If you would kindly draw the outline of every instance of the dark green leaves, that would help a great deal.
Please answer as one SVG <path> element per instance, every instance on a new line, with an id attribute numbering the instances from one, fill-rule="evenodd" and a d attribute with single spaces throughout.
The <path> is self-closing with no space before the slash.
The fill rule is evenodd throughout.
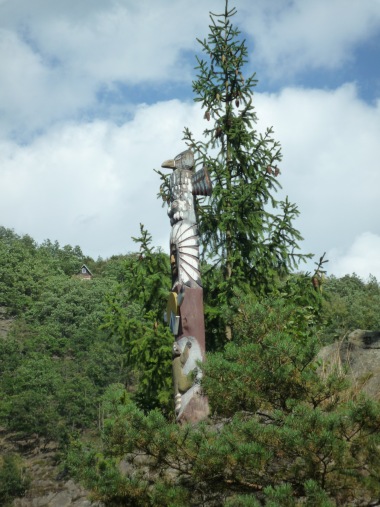
<path id="1" fill-rule="evenodd" d="M 172 393 L 171 366 L 171 356 L 173 337 L 167 326 L 163 324 L 163 316 L 170 288 L 170 270 L 168 256 L 161 251 L 155 252 L 151 245 L 151 235 L 140 224 L 140 238 L 133 238 L 135 242 L 140 244 L 140 252 L 130 256 L 126 259 L 124 269 L 123 282 L 108 299 L 108 309 L 104 317 L 103 328 L 120 343 L 125 353 L 126 365 L 135 372 L 135 381 L 138 386 L 136 396 L 139 406 L 147 410 L 159 406 L 164 410 L 171 406 Z"/>
<path id="2" fill-rule="evenodd" d="M 294 269 L 306 256 L 298 252 L 301 235 L 292 225 L 299 213 L 297 207 L 288 201 L 277 202 L 275 194 L 280 187 L 278 179 L 280 172 L 279 166 L 282 157 L 279 143 L 273 139 L 273 129 L 269 128 L 263 133 L 256 129 L 257 118 L 252 103 L 256 80 L 254 74 L 245 79 L 243 75 L 248 53 L 245 41 L 240 39 L 240 31 L 231 24 L 236 9 L 229 9 L 227 3 L 223 14 L 211 14 L 210 32 L 207 39 L 199 41 L 205 58 L 197 58 L 197 79 L 193 82 L 194 100 L 200 102 L 205 111 L 204 117 L 207 122 L 204 139 L 197 141 L 187 128 L 184 133 L 184 139 L 198 157 L 197 163 L 208 167 L 213 181 L 213 192 L 211 197 L 199 202 L 198 211 L 203 256 L 210 263 L 217 262 L 226 283 L 213 287 L 213 280 L 204 275 L 204 287 L 209 286 L 208 294 L 217 293 L 224 298 L 222 307 L 229 306 L 235 288 L 241 288 L 249 284 L 256 294 L 268 293 L 279 279 Z M 231 325 L 222 318 L 227 329 Z"/>

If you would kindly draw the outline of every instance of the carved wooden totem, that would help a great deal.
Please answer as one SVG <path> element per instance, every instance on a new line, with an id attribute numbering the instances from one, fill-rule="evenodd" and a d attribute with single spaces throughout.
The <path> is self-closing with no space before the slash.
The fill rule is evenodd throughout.
<path id="1" fill-rule="evenodd" d="M 170 181 L 170 202 L 168 212 L 172 226 L 170 240 L 170 259 L 172 270 L 172 287 L 168 302 L 166 315 L 169 326 L 175 337 L 175 341 L 173 345 L 173 371 L 175 406 L 177 421 L 182 422 L 195 422 L 205 418 L 209 412 L 207 398 L 202 395 L 199 383 L 202 373 L 197 363 L 205 360 L 205 336 L 203 298 L 203 292 L 200 275 L 199 256 L 199 240 L 195 207 L 195 195 L 210 195 L 212 187 L 210 178 L 206 167 L 194 173 L 194 155 L 190 149 L 181 153 L 174 158 L 163 163 L 161 167 L 173 169 Z"/>

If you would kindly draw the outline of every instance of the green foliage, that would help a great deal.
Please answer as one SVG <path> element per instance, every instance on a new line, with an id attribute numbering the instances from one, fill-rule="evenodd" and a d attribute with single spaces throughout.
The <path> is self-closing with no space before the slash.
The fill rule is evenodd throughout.
<path id="1" fill-rule="evenodd" d="M 6 307 L 9 313 L 20 314 L 31 306 L 36 299 L 42 294 L 49 278 L 54 274 L 59 275 L 66 274 L 70 276 L 77 273 L 80 267 L 83 255 L 79 247 L 73 248 L 67 245 L 62 250 L 57 242 L 53 243 L 47 241 L 39 246 L 28 235 L 21 237 L 10 230 L 0 227 L 0 305 Z"/>
<path id="2" fill-rule="evenodd" d="M 107 259 L 98 258 L 97 262 L 91 261 L 87 261 L 86 264 L 91 270 L 94 275 L 95 276 L 117 281 L 118 282 L 123 282 L 125 274 L 125 266 L 126 262 L 129 258 L 135 254 L 128 254 L 126 255 L 114 255 Z"/>
<path id="3" fill-rule="evenodd" d="M 301 310 L 285 298 L 270 298 L 259 303 L 245 296 L 239 298 L 239 310 L 233 318 L 234 341 L 226 346 L 225 352 L 209 354 L 203 383 L 215 417 L 209 421 L 195 426 L 180 426 L 167 422 L 160 412 L 152 411 L 145 415 L 130 401 L 115 403 L 109 408 L 102 435 L 103 447 L 96 449 L 87 448 L 72 449 L 72 458 L 88 465 L 81 468 L 69 466 L 94 489 L 96 497 L 112 505 L 132 504 L 141 505 L 266 505 L 270 506 L 297 505 L 348 505 L 377 499 L 380 492 L 380 403 L 363 398 L 351 399 L 347 396 L 347 382 L 335 371 L 327 377 L 318 373 L 319 364 L 315 359 L 319 341 L 312 314 L 308 309 Z M 165 491 L 179 501 L 160 496 Z"/>
<path id="4" fill-rule="evenodd" d="M 128 266 L 126 272 L 130 276 L 126 276 L 125 283 L 128 288 L 130 300 L 140 303 L 147 312 L 154 311 L 158 318 L 162 319 L 163 308 L 165 308 L 168 294 L 170 287 L 170 265 L 168 256 L 161 251 L 154 252 L 154 248 L 150 246 L 152 241 L 151 235 L 145 230 L 143 225 L 140 223 L 140 230 L 141 236 L 137 238 L 132 238 L 134 242 L 140 245 L 138 259 L 138 263 L 134 262 L 132 266 Z"/>
<path id="5" fill-rule="evenodd" d="M 149 410 L 155 407 L 161 407 L 164 411 L 171 407 L 172 389 L 171 366 L 171 354 L 173 338 L 168 327 L 162 323 L 164 311 L 170 287 L 170 268 L 168 256 L 161 251 L 155 252 L 150 245 L 152 239 L 141 223 L 140 228 L 141 234 L 140 238 L 133 238 L 135 242 L 140 244 L 140 253 L 126 259 L 124 269 L 123 282 L 108 300 L 108 310 L 104 318 L 103 328 L 107 330 L 111 336 L 117 339 L 125 353 L 125 364 L 130 368 L 134 369 L 138 382 L 138 388 L 135 396 L 138 403 L 145 410 Z"/>
<path id="6" fill-rule="evenodd" d="M 29 485 L 30 480 L 21 463 L 21 459 L 16 455 L 6 454 L 0 460 L 0 504 L 5 507 L 10 505 L 15 497 L 20 497 L 24 495 Z"/>
<path id="7" fill-rule="evenodd" d="M 146 409 L 156 406 L 167 407 L 171 404 L 171 353 L 172 337 L 167 327 L 161 323 L 170 284 L 170 270 L 168 256 L 150 247 L 151 238 L 141 225 L 141 236 L 134 240 L 141 245 L 139 253 L 116 257 L 108 262 L 101 260 L 98 265 L 92 261 L 92 269 L 99 274 L 93 280 L 84 282 L 73 276 L 78 270 L 78 263 L 84 259 L 79 247 L 72 248 L 68 246 L 61 249 L 57 242 L 45 241 L 40 247 L 29 237 L 20 237 L 6 229 L 1 229 L 0 248 L 4 250 L 0 267 L 0 284 L 3 289 L 0 304 L 6 305 L 7 312 L 19 315 L 6 339 L 0 341 L 0 390 L 2 401 L 0 408 L 0 420 L 8 429 L 24 435 L 34 433 L 45 441 L 52 439 L 66 441 L 70 432 L 94 426 L 97 421 L 99 400 L 107 386 L 115 382 L 130 383 L 136 400 Z"/>
<path id="8" fill-rule="evenodd" d="M 114 290 L 115 284 L 112 280 L 102 279 L 95 279 L 91 281 L 81 281 L 80 279 L 63 276 L 58 277 L 52 276 L 46 283 L 45 290 L 31 308 L 25 312 L 24 317 L 27 323 L 33 323 L 34 329 L 48 333 L 60 342 L 61 350 L 55 352 L 63 354 L 74 347 L 75 351 L 88 348 L 93 341 L 94 335 L 101 323 L 106 306 L 105 301 L 106 296 Z"/>
<path id="9" fill-rule="evenodd" d="M 251 101 L 256 77 L 242 78 L 248 50 L 230 21 L 236 10 L 229 10 L 227 1 L 224 15 L 212 15 L 209 40 L 199 41 L 209 60 L 199 60 L 194 90 L 212 124 L 205 132 L 206 142 L 196 141 L 187 129 L 184 137 L 197 154 L 197 163 L 209 167 L 214 183 L 213 197 L 200 203 L 201 231 L 207 263 L 203 264 L 208 347 L 217 351 L 209 354 L 203 369 L 202 387 L 209 398 L 212 414 L 209 420 L 194 426 L 174 424 L 168 414 L 172 414 L 171 358 L 172 334 L 161 322 L 170 286 L 169 256 L 152 248 L 150 234 L 140 225 L 139 252 L 97 261 L 84 257 L 79 247 L 64 246 L 46 240 L 40 247 L 28 236 L 21 237 L 0 227 L 0 305 L 17 318 L 7 336 L 0 339 L 0 424 L 20 435 L 36 434 L 44 442 L 55 439 L 67 446 L 67 465 L 72 475 L 92 490 L 94 498 L 112 506 L 253 506 L 308 506 L 373 505 L 380 497 L 380 404 L 352 391 L 339 370 L 322 375 L 317 353 L 327 338 L 356 327 L 379 328 L 380 289 L 374 277 L 365 283 L 355 275 L 323 280 L 323 256 L 313 276 L 288 273 L 304 257 L 298 253 L 299 233 L 291 225 L 299 210 L 287 200 L 276 202 L 281 151 L 269 128 L 263 135 L 254 128 L 256 117 Z M 5 504 L 24 492 L 28 482 L 17 458 L 5 456 L 0 463 L 0 503 Z M 72 277 L 84 261 L 96 276 L 86 283 Z M 87 440 L 74 439 L 79 431 L 97 428 L 101 431 L 98 440 L 86 432 Z M 166 198 L 167 182 L 164 178 L 160 193 Z M 226 336 L 233 339 L 224 346 Z"/>
<path id="10" fill-rule="evenodd" d="M 215 285 L 216 278 L 206 270 L 203 277 L 207 290 L 206 299 L 214 309 L 219 308 L 218 320 L 224 321 L 225 309 L 229 306 L 236 287 L 243 288 L 248 284 L 256 294 L 263 294 L 273 289 L 273 285 L 306 257 L 298 251 L 298 243 L 302 238 L 292 224 L 299 213 L 297 207 L 288 200 L 279 201 L 274 197 L 280 186 L 278 179 L 281 156 L 280 144 L 273 139 L 273 128 L 268 128 L 264 134 L 255 128 L 257 118 L 252 103 L 253 91 L 257 82 L 254 75 L 244 78 L 243 74 L 248 54 L 245 42 L 240 39 L 240 31 L 231 24 L 236 9 L 229 9 L 226 1 L 224 14 L 211 14 L 210 32 L 207 39 L 198 40 L 206 59 L 197 58 L 197 79 L 192 83 L 196 101 L 200 102 L 205 112 L 204 119 L 212 123 L 204 130 L 204 140 L 198 142 L 187 128 L 184 138 L 197 155 L 197 164 L 208 167 L 213 181 L 212 197 L 201 200 L 198 210 L 203 253 L 208 260 L 219 267 L 221 278 Z M 160 194 L 165 196 L 167 183 L 164 179 Z M 227 338 L 230 339 L 229 323 L 225 321 Z"/>
<path id="11" fill-rule="evenodd" d="M 313 311 L 311 307 L 302 307 L 297 302 L 287 301 L 277 296 L 260 303 L 256 302 L 254 296 L 236 297 L 234 306 L 236 311 L 233 317 L 234 341 L 227 344 L 224 351 L 209 355 L 205 368 L 204 386 L 208 394 L 211 405 L 217 413 L 230 416 L 240 410 L 255 412 L 259 410 L 275 409 L 287 411 L 292 408 L 292 399 L 306 399 L 316 407 L 331 394 L 329 386 L 319 381 L 319 376 L 313 361 L 321 345 L 320 340 L 315 331 Z"/>
<path id="12" fill-rule="evenodd" d="M 143 310 L 136 304 L 125 307 L 121 305 L 120 301 L 114 299 L 109 302 L 109 311 L 105 317 L 105 328 L 119 341 L 122 348 L 125 352 L 125 365 L 134 370 L 138 381 L 138 390 L 136 394 L 136 398 L 141 406 L 148 410 L 156 406 L 166 407 L 171 397 L 171 352 L 173 339 L 167 327 L 161 323 L 157 322 L 155 312 L 151 311 L 144 314 Z"/>
<path id="13" fill-rule="evenodd" d="M 50 240 L 46 240 L 40 245 L 39 249 L 45 256 L 54 259 L 61 269 L 65 274 L 70 276 L 79 272 L 79 270 L 85 259 L 85 258 L 79 246 L 78 245 L 74 247 L 67 245 L 61 248 L 58 242 L 56 240 L 53 244 Z"/>
<path id="14" fill-rule="evenodd" d="M 198 76 L 192 86 L 205 111 L 205 120 L 213 122 L 205 131 L 205 141 L 196 141 L 187 129 L 184 138 L 197 155 L 197 165 L 208 166 L 214 183 L 213 196 L 198 203 L 204 258 L 203 273 L 208 340 L 217 352 L 207 354 L 202 384 L 211 406 L 212 418 L 195 426 L 180 426 L 166 420 L 161 410 L 154 410 L 150 394 L 160 395 L 159 380 L 164 382 L 166 365 L 161 372 L 161 361 L 151 362 L 155 353 L 165 361 L 167 344 L 158 323 L 169 288 L 160 277 L 166 269 L 150 246 L 151 238 L 141 226 L 141 255 L 128 258 L 122 279 L 124 283 L 109 301 L 106 327 L 122 344 L 128 364 L 140 370 L 140 386 L 144 389 L 129 397 L 116 385 L 104 397 L 101 442 L 95 447 L 74 442 L 68 456 L 68 467 L 93 490 L 95 497 L 108 505 L 181 506 L 209 505 L 250 506 L 321 506 L 370 504 L 379 499 L 380 447 L 380 404 L 350 392 L 346 378 L 337 370 L 323 375 L 316 356 L 326 337 L 322 324 L 335 325 L 332 308 L 335 295 L 342 287 L 327 280 L 322 287 L 324 256 L 320 259 L 315 275 L 291 275 L 290 271 L 306 256 L 298 253 L 299 232 L 291 225 L 299 212 L 286 198 L 282 203 L 274 199 L 279 186 L 280 145 L 272 138 L 272 128 L 263 133 L 255 129 L 256 117 L 252 104 L 255 77 L 243 78 L 242 71 L 247 58 L 247 49 L 230 21 L 236 9 L 229 10 L 227 0 L 224 15 L 212 15 L 208 40 L 199 41 L 208 60 L 198 59 Z M 167 202 L 168 178 L 159 172 L 162 179 L 160 195 Z M 341 306 L 353 303 L 342 290 Z M 349 295 L 362 284 L 350 280 Z M 371 293 L 375 302 L 378 287 L 372 282 Z M 225 338 L 234 338 L 222 348 Z M 345 313 L 340 320 L 348 322 Z"/>
<path id="15" fill-rule="evenodd" d="M 7 307 L 9 313 L 21 313 L 41 291 L 47 272 L 52 269 L 52 263 L 48 264 L 43 262 L 43 258 L 38 255 L 37 247 L 33 240 L 27 236 L 20 238 L 8 229 L 0 228 L 0 305 Z"/>
<path id="16" fill-rule="evenodd" d="M 76 273 L 82 255 L 79 248 L 65 247 L 61 250 L 58 244 L 46 241 L 40 247 L 29 237 L 20 237 L 6 229 L 0 229 L 0 248 L 7 252 L 8 258 L 0 257 L 0 284 L 3 283 L 2 302 L 10 314 L 20 314 L 13 324 L 5 339 L 0 339 L 0 422 L 9 430 L 22 435 L 36 434 L 42 443 L 51 440 L 66 441 L 70 432 L 94 426 L 97 421 L 99 400 L 109 383 L 126 380 L 127 374 L 122 364 L 123 351 L 116 342 L 109 341 L 104 331 L 99 330 L 107 306 L 105 301 L 108 294 L 114 291 L 116 282 L 113 278 L 103 277 L 84 282 L 72 275 Z"/>
<path id="17" fill-rule="evenodd" d="M 18 431 L 24 434 L 35 433 L 52 440 L 58 436 L 56 432 L 58 416 L 57 409 L 57 403 L 54 395 L 61 380 L 54 362 L 51 358 L 40 355 L 35 355 L 22 361 L 15 370 L 3 372 L 2 380 L 3 398 L 4 402 L 1 413 L 2 420 L 11 431 Z"/>
<path id="18" fill-rule="evenodd" d="M 349 330 L 362 329 L 375 330 L 380 328 L 380 315 L 379 311 L 380 303 L 380 286 L 375 277 L 370 277 L 367 283 L 354 274 L 338 278 L 331 276 L 326 279 L 324 285 L 324 293 L 326 297 L 326 303 L 324 306 L 324 313 L 326 324 L 326 335 L 333 339 L 344 336 Z"/>
<path id="19" fill-rule="evenodd" d="M 126 505 L 137 506 L 155 505 L 182 506 L 187 504 L 189 493 L 185 488 L 174 486 L 165 477 L 156 477 L 154 491 L 150 487 L 151 479 L 145 478 L 137 468 L 130 474 L 125 474 L 121 470 L 130 465 L 126 464 L 140 453 L 135 454 L 134 443 L 139 433 L 139 423 L 145 424 L 146 417 L 142 413 L 130 399 L 122 385 L 114 384 L 109 387 L 103 396 L 101 410 L 104 418 L 103 427 L 103 435 L 109 446 L 109 452 L 103 454 L 100 450 L 78 441 L 74 441 L 68 451 L 66 463 L 72 475 L 78 479 L 83 481 L 91 488 L 93 497 L 104 502 L 108 505 L 122 506 Z M 155 439 L 154 435 L 160 438 L 159 445 L 164 444 L 164 437 L 156 432 L 157 425 L 164 427 L 167 423 L 162 414 L 157 411 L 151 411 L 149 417 L 152 421 L 148 438 Z M 128 460 L 120 466 L 118 456 L 126 451 L 131 453 Z M 131 436 L 125 418 L 134 422 Z M 168 446 L 173 440 L 168 440 Z M 152 448 L 156 445 L 152 442 Z"/>
<path id="20" fill-rule="evenodd" d="M 30 324 L 29 333 L 20 338 L 17 326 L 4 342 L 0 342 L 0 362 L 2 366 L 0 380 L 0 389 L 2 400 L 0 407 L 0 420 L 8 429 L 26 435 L 34 433 L 44 440 L 63 440 L 71 430 L 87 428 L 95 425 L 98 411 L 98 400 L 109 383 L 126 379 L 126 373 L 121 364 L 120 349 L 116 344 L 105 341 L 103 335 L 95 328 L 92 335 L 93 343 L 87 345 L 87 349 L 83 349 L 83 343 L 78 349 L 72 341 L 72 336 L 68 336 L 63 340 L 56 339 L 49 330 L 38 324 L 34 330 Z"/>

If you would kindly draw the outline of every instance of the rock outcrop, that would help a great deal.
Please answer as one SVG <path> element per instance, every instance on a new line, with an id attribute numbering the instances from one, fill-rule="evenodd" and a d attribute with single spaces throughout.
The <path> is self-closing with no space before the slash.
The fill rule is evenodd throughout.
<path id="1" fill-rule="evenodd" d="M 53 442 L 40 449 L 37 438 L 32 437 L 22 440 L 18 439 L 16 435 L 7 433 L 3 428 L 0 428 L 0 448 L 1 454 L 12 454 L 16 453 L 22 457 L 24 468 L 26 473 L 30 478 L 30 485 L 27 490 L 24 497 L 13 499 L 12 507 L 100 507 L 103 505 L 98 502 L 92 502 L 89 498 L 89 492 L 69 478 L 66 473 L 62 471 L 57 462 L 57 446 Z"/>
<path id="2" fill-rule="evenodd" d="M 354 387 L 376 400 L 380 400 L 380 331 L 359 330 L 359 329 L 348 334 L 344 339 L 323 348 L 318 355 L 322 362 L 322 366 L 325 371 L 329 371 L 332 368 L 339 368 L 341 372 L 346 374 L 351 381 Z"/>

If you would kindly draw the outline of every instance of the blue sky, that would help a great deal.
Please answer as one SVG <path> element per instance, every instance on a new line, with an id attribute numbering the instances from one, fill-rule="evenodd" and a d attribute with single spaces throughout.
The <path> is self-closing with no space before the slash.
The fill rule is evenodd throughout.
<path id="1" fill-rule="evenodd" d="M 170 222 L 156 197 L 159 182 L 153 170 L 185 148 L 182 139 L 183 128 L 187 126 L 199 137 L 204 129 L 203 114 L 193 100 L 191 81 L 194 77 L 195 55 L 200 49 L 195 37 L 208 37 L 209 11 L 223 12 L 225 1 L 151 0 L 91 0 L 56 2 L 41 0 L 0 0 L 0 55 L 2 66 L 0 81 L 0 224 L 14 229 L 18 234 L 29 234 L 39 242 L 47 238 L 64 244 L 79 245 L 85 253 L 96 258 L 134 250 L 131 236 L 138 234 L 140 221 L 144 223 L 153 236 L 155 243 L 167 249 Z M 301 214 L 297 225 L 305 239 L 301 248 L 318 256 L 327 251 L 329 273 L 339 276 L 354 272 L 365 278 L 371 273 L 380 278 L 380 222 L 379 218 L 380 176 L 378 149 L 380 132 L 380 0 L 230 0 L 230 7 L 236 6 L 235 24 L 240 28 L 249 48 L 249 60 L 245 74 L 256 72 L 259 81 L 253 98 L 259 119 L 258 130 L 273 126 L 276 140 L 281 141 L 283 157 L 281 172 L 282 193 L 298 204 Z"/>

